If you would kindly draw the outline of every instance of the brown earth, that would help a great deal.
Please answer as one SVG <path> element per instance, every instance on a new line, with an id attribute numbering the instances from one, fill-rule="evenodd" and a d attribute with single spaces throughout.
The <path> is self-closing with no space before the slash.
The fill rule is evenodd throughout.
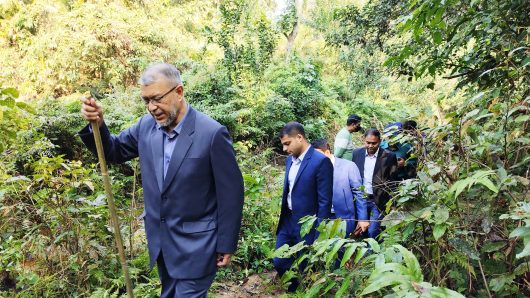
<path id="1" fill-rule="evenodd" d="M 212 287 L 211 293 L 213 293 L 215 298 L 243 298 L 248 297 L 263 298 L 278 297 L 285 293 L 281 288 L 279 282 L 275 277 L 276 273 L 274 272 L 263 272 L 265 273 L 255 274 L 250 276 L 241 281 L 229 283 L 214 283 Z"/>

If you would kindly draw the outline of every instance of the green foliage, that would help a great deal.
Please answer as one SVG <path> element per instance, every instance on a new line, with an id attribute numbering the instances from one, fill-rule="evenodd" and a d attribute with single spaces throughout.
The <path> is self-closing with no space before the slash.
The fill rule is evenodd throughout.
<path id="1" fill-rule="evenodd" d="M 305 293 L 304 297 L 314 297 L 320 295 L 342 297 L 347 293 L 356 296 L 361 296 L 377 292 L 378 296 L 385 295 L 385 297 L 465 297 L 460 294 L 447 288 L 437 287 L 428 282 L 425 282 L 420 264 L 412 252 L 400 245 L 383 243 L 381 247 L 375 239 L 366 239 L 362 241 L 344 238 L 344 221 L 338 219 L 327 222 L 323 220 L 318 227 L 319 238 L 311 246 L 300 243 L 290 247 L 285 245 L 274 252 L 274 257 L 295 257 L 296 260 L 290 270 L 282 278 L 282 282 L 287 282 L 293 277 L 298 277 L 303 287 L 300 291 Z M 317 219 L 313 216 L 301 218 L 302 229 L 301 235 L 307 233 Z M 306 265 L 302 272 L 299 271 L 299 266 L 304 261 Z"/>
<path id="2" fill-rule="evenodd" d="M 258 78 L 271 62 L 272 56 L 276 43 L 275 33 L 272 29 L 271 24 L 264 14 L 260 14 L 257 18 L 251 19 L 252 12 L 252 3 L 247 0 L 225 0 L 220 3 L 219 9 L 221 16 L 221 24 L 218 31 L 208 26 L 205 27 L 209 40 L 216 43 L 223 49 L 224 57 L 222 61 L 222 65 L 228 72 L 228 77 L 231 83 L 238 85 L 249 76 Z"/>
<path id="3" fill-rule="evenodd" d="M 287 37 L 291 31 L 292 31 L 294 26 L 298 20 L 296 10 L 295 0 L 287 0 L 286 3 L 286 7 L 282 14 L 279 16 L 279 20 L 277 21 L 276 25 L 279 31 Z"/>
<path id="4" fill-rule="evenodd" d="M 401 12 L 401 10 L 404 6 L 404 1 L 394 0 L 390 1 L 369 1 L 361 7 L 356 4 L 351 4 L 332 10 L 333 16 L 333 21 L 339 22 L 342 26 L 336 28 L 328 33 L 327 38 L 329 44 L 338 45 L 364 45 L 367 52 L 372 54 L 377 50 L 382 50 L 387 40 L 392 37 L 395 30 L 391 23 Z M 349 26 L 354 26 L 358 29 L 349 31 L 347 30 L 352 28 Z"/>
<path id="5" fill-rule="evenodd" d="M 243 218 L 238 249 L 232 260 L 232 264 L 231 268 L 221 270 L 216 279 L 222 279 L 228 276 L 240 279 L 256 273 L 261 273 L 272 268 L 272 262 L 267 259 L 274 249 L 274 224 L 279 213 L 278 209 L 273 207 L 271 197 L 277 195 L 277 188 L 267 185 L 267 180 L 265 176 L 254 174 L 244 174 L 245 192 L 245 202 L 243 210 Z M 258 171 L 262 172 L 275 170 L 268 166 Z"/>
<path id="6" fill-rule="evenodd" d="M 322 81 L 320 67 L 312 61 L 306 61 L 298 57 L 294 57 L 289 62 L 276 61 L 269 67 L 260 79 L 261 84 L 256 87 L 245 85 L 234 85 L 230 80 L 228 70 L 223 67 L 218 67 L 214 73 L 197 72 L 193 75 L 193 79 L 186 94 L 190 102 L 200 110 L 205 112 L 229 128 L 233 137 L 236 141 L 250 140 L 256 146 L 275 144 L 278 142 L 277 133 L 288 121 L 298 121 L 303 124 L 310 139 L 325 137 L 329 134 L 329 125 L 337 117 L 335 111 L 330 111 L 330 106 L 337 103 L 333 90 Z"/>
<path id="7" fill-rule="evenodd" d="M 524 243 L 524 247 L 522 251 L 515 256 L 519 259 L 530 256 L 530 204 L 527 202 L 519 202 L 517 208 L 513 210 L 510 214 L 504 214 L 500 216 L 500 219 L 507 219 L 518 220 L 522 223 L 524 223 L 524 226 L 520 226 L 515 229 L 510 233 L 509 238 L 522 238 Z"/>
<path id="8" fill-rule="evenodd" d="M 2 85 L 0 92 L 0 296 L 120 296 L 124 286 L 114 249 L 95 161 L 75 135 L 86 124 L 79 116 L 78 92 L 96 88 L 102 95 L 106 122 L 114 133 L 133 124 L 145 111 L 135 86 L 140 71 L 151 62 L 166 61 L 182 69 L 187 100 L 229 128 L 245 179 L 245 204 L 239 249 L 233 260 L 233 267 L 219 272 L 218 279 L 237 279 L 272 269 L 270 255 L 296 255 L 309 264 L 305 272 L 289 271 L 284 278 L 303 275 L 302 295 L 417 297 L 454 297 L 459 293 L 476 297 L 528 296 L 530 231 L 528 212 L 529 116 L 529 7 L 525 1 L 402 0 L 382 1 L 317 0 L 316 5 L 306 1 L 303 20 L 297 20 L 293 0 L 276 23 L 270 19 L 272 4 L 266 1 L 229 0 L 217 2 L 197 0 L 189 1 L 4 1 L 0 6 L 0 54 L 3 58 Z M 274 234 L 283 175 L 279 151 L 277 132 L 288 120 L 303 122 L 309 138 L 332 137 L 352 112 L 363 117 L 363 127 L 382 127 L 388 123 L 416 116 L 424 129 L 390 139 L 411 144 L 418 163 L 418 178 L 401 182 L 389 207 L 382 244 L 370 239 L 359 241 L 343 238 L 344 222 L 326 221 L 319 227 L 320 237 L 312 246 L 283 247 L 273 253 Z M 141 211 L 142 196 L 136 162 L 110 168 L 121 215 L 137 297 L 157 297 L 159 284 L 156 271 L 150 272 L 141 225 L 135 218 Z M 294 54 L 284 60 L 280 35 L 289 33 L 296 21 L 300 25 Z M 308 232 L 316 220 L 307 217 L 303 230 Z M 25 100 L 39 98 L 32 104 Z"/>
<path id="9" fill-rule="evenodd" d="M 413 144 L 415 155 L 420 161 L 418 179 L 403 181 L 394 198 L 392 212 L 387 218 L 384 247 L 399 242 L 413 251 L 422 264 L 429 264 L 426 278 L 430 284 L 439 284 L 472 296 L 507 296 L 526 291 L 528 259 L 525 220 L 514 215 L 525 217 L 521 201 L 527 196 L 528 174 L 528 68 L 528 10 L 521 1 L 507 2 L 476 1 L 469 3 L 458 1 L 369 1 L 364 5 L 349 5 L 338 8 L 320 9 L 315 27 L 326 34 L 326 41 L 340 51 L 342 65 L 359 83 L 357 94 L 368 94 L 366 86 L 381 86 L 386 71 L 405 76 L 424 93 L 445 84 L 442 80 L 430 81 L 441 77 L 457 78 L 463 102 L 439 97 L 436 107 L 437 127 L 417 132 L 400 140 Z M 395 276 L 379 280 L 388 284 L 400 284 L 401 277 Z M 310 293 L 326 288 L 318 282 L 310 282 Z M 513 218 L 521 222 L 515 225 L 507 221 L 497 221 L 501 214 L 503 219 Z M 381 283 L 367 290 L 384 288 L 386 284 Z M 339 273 L 339 277 L 351 280 L 350 276 Z M 402 284 L 395 290 L 408 287 Z"/>
<path id="10" fill-rule="evenodd" d="M 93 157 L 84 149 L 75 135 L 80 128 L 85 125 L 79 114 L 79 103 L 77 99 L 60 105 L 55 101 L 42 101 L 43 108 L 38 110 L 41 114 L 32 121 L 32 130 L 17 135 L 16 143 L 20 145 L 1 157 L 0 212 L 4 215 L 0 220 L 0 236 L 2 240 L 0 247 L 0 280 L 2 293 L 11 294 L 16 293 L 21 296 L 58 296 L 89 295 L 93 297 L 122 295 L 124 288 L 124 283 L 116 253 L 108 219 L 101 182 Z M 273 229 L 279 210 L 271 198 L 278 196 L 278 181 L 273 181 L 258 173 L 278 171 L 266 164 L 272 152 L 268 150 L 261 155 L 255 155 L 251 152 L 253 146 L 246 142 L 235 144 L 242 169 L 250 174 L 245 174 L 245 202 L 239 249 L 232 259 L 232 267 L 219 271 L 218 278 L 241 278 L 271 269 L 271 262 L 264 261 L 274 248 Z M 113 189 L 122 221 L 122 229 L 130 262 L 129 266 L 135 285 L 135 294 L 142 297 L 155 297 L 159 295 L 159 281 L 156 272 L 150 272 L 143 228 L 137 217 L 142 211 L 137 162 L 131 162 L 125 165 L 111 166 Z M 107 113 L 106 120 L 112 131 L 117 132 L 135 122 L 143 109 L 142 103 L 132 104 L 128 96 L 110 94 L 101 101 Z M 68 152 L 71 146 L 76 148 L 68 159 L 58 152 Z"/>
<path id="11" fill-rule="evenodd" d="M 196 42 L 198 35 L 191 30 L 186 30 L 186 25 L 191 18 L 207 19 L 215 7 L 203 4 L 183 3 L 178 6 L 170 6 L 158 1 L 146 1 L 143 7 L 125 6 L 121 1 L 69 2 L 54 1 L 18 2 L 15 9 L 9 9 L 0 20 L 0 30 L 4 45 L 0 51 L 6 62 L 1 76 L 8 78 L 25 93 L 33 96 L 40 94 L 59 96 L 68 95 L 82 87 L 95 87 L 106 92 L 134 85 L 139 74 L 148 64 L 156 61 L 185 62 L 192 56 L 201 56 L 201 51 L 191 42 Z"/>
<path id="12" fill-rule="evenodd" d="M 417 259 L 412 253 L 400 245 L 395 245 L 385 251 L 385 257 L 378 260 L 377 267 L 372 272 L 368 280 L 368 284 L 361 294 L 364 295 L 379 291 L 387 287 L 392 286 L 393 294 L 387 297 L 465 297 L 459 293 L 446 288 L 434 287 L 429 283 L 423 281 L 423 276 Z M 396 249 L 400 253 L 396 255 Z M 396 258 L 401 261 L 395 262 Z M 388 260 L 391 262 L 386 262 Z"/>
<path id="13" fill-rule="evenodd" d="M 103 276 L 111 276 L 118 273 L 119 266 L 113 253 L 105 247 L 112 247 L 112 238 L 107 223 L 107 214 L 103 212 L 104 204 L 101 196 L 102 190 L 95 187 L 97 183 L 93 169 L 83 167 L 81 162 L 64 160 L 61 156 L 49 157 L 42 155 L 29 165 L 32 171 L 30 176 L 12 176 L 6 173 L 8 178 L 0 186 L 3 193 L 2 200 L 2 211 L 4 216 L 1 222 L 2 230 L 2 238 L 17 240 L 16 253 L 20 256 L 13 258 L 13 247 L 4 247 L 1 257 L 15 261 L 7 268 L 8 276 L 17 280 L 17 292 L 21 291 L 27 295 L 43 296 L 61 293 L 66 296 L 78 291 L 84 291 L 91 282 L 102 281 Z M 94 270 L 102 270 L 107 273 L 98 275 Z"/>
<path id="14" fill-rule="evenodd" d="M 19 132 L 12 144 L 18 144 L 0 156 L 0 211 L 3 215 L 0 221 L 0 237 L 5 244 L 0 247 L 0 291 L 9 295 L 16 293 L 20 296 L 72 296 L 93 291 L 97 285 L 105 287 L 105 291 L 118 293 L 124 286 L 110 228 L 101 181 L 92 157 L 79 143 L 76 133 L 80 127 L 85 125 L 79 116 L 79 103 L 77 99 L 67 104 L 51 101 L 41 102 L 42 108 L 37 109 L 33 118 L 27 120 L 31 129 Z M 139 247 L 145 252 L 145 239 L 137 233 L 143 229 L 136 218 L 141 212 L 136 205 L 138 199 L 131 201 L 131 196 L 139 197 L 138 180 L 133 162 L 129 167 L 133 173 L 125 166 L 111 168 L 114 192 L 120 213 L 125 223 L 122 227 L 122 233 L 127 239 L 127 250 L 131 257 L 137 256 Z M 158 292 L 157 276 L 149 276 L 149 259 L 142 261 L 132 260 L 131 273 L 137 284 L 138 293 Z M 114 115 L 115 122 L 109 121 L 111 127 L 121 129 L 120 124 L 128 127 L 129 123 L 119 123 L 120 118 Z M 121 104 L 114 98 L 106 103 Z M 59 152 L 71 153 L 68 159 Z M 83 161 L 73 159 L 85 157 Z"/>
<path id="15" fill-rule="evenodd" d="M 294 120 L 301 122 L 308 118 L 314 118 L 322 115 L 324 111 L 324 107 L 323 89 L 321 79 L 321 75 L 319 67 L 310 61 L 306 62 L 298 58 L 294 58 L 286 65 L 281 65 L 270 70 L 272 72 L 267 76 L 271 78 L 271 87 L 274 92 L 283 97 L 288 99 L 291 103 L 293 108 Z"/>
<path id="16" fill-rule="evenodd" d="M 524 60 L 528 53 L 523 50 L 528 44 L 528 7 L 521 2 L 477 1 L 470 3 L 458 1 L 410 1 L 408 9 L 401 12 L 404 17 L 396 23 L 402 37 L 412 37 L 396 47 L 386 63 L 395 72 L 421 78 L 426 76 L 435 77 L 458 78 L 465 97 L 463 104 L 455 104 L 445 115 L 445 125 L 428 131 L 426 138 L 430 143 L 417 182 L 406 183 L 396 200 L 402 203 L 401 208 L 406 214 L 386 231 L 394 239 L 405 238 L 410 243 L 421 241 L 423 246 L 417 248 L 434 267 L 432 274 L 434 280 L 447 282 L 453 288 L 465 289 L 464 281 L 480 284 L 483 290 L 467 287 L 466 294 L 476 296 L 495 295 L 508 296 L 525 289 L 527 279 L 526 270 L 516 269 L 528 266 L 524 254 L 514 255 L 518 244 L 508 236 L 520 233 L 513 225 L 497 221 L 498 217 L 512 209 L 521 210 L 521 201 L 527 195 L 528 175 L 528 151 L 527 130 L 528 74 Z M 452 274 L 445 278 L 442 273 L 452 270 Z M 451 256 L 447 261 L 440 256 Z"/>
<path id="17" fill-rule="evenodd" d="M 453 193 L 455 198 L 467 188 L 469 191 L 474 184 L 479 183 L 496 193 L 498 193 L 498 189 L 488 177 L 488 176 L 495 175 L 495 172 L 491 170 L 487 171 L 479 170 L 471 176 L 461 180 L 459 180 L 453 184 L 449 190 L 449 193 Z"/>
<path id="18" fill-rule="evenodd" d="M 410 79 L 392 75 L 392 70 L 385 67 L 384 63 L 407 38 L 397 38 L 395 25 L 406 5 L 405 1 L 368 1 L 364 4 L 357 2 L 320 0 L 320 7 L 313 12 L 314 21 L 311 26 L 323 33 L 327 44 L 337 51 L 337 59 L 335 68 L 340 67 L 345 73 L 347 84 L 344 89 L 348 92 L 351 100 L 349 109 L 354 113 L 362 114 L 372 121 L 371 126 L 380 128 L 389 123 L 410 118 L 425 117 L 425 120 L 432 123 L 433 119 L 428 116 L 438 108 L 434 98 L 445 97 L 451 90 L 451 84 L 440 83 L 434 91 L 433 80 L 418 78 L 414 81 Z"/>
<path id="19" fill-rule="evenodd" d="M 390 65 L 400 65 L 399 70 L 414 69 L 411 75 L 418 77 L 428 74 L 432 76 L 444 74 L 448 72 L 454 77 L 461 78 L 460 86 L 471 82 L 480 88 L 507 88 L 514 89 L 525 88 L 521 84 L 528 79 L 528 73 L 523 71 L 528 65 L 528 54 L 525 48 L 528 44 L 528 17 L 529 9 L 525 1 L 474 1 L 470 3 L 463 1 L 435 1 L 411 2 L 412 11 L 410 16 L 400 25 L 400 30 L 410 33 L 412 37 L 406 46 L 401 49 L 399 54 L 386 62 Z"/>
<path id="20" fill-rule="evenodd" d="M 17 100 L 19 93 L 15 88 L 3 88 L 0 84 L 0 153 L 9 147 L 16 138 L 16 135 L 19 130 L 24 130 L 28 128 L 29 124 L 28 120 L 31 114 L 34 113 L 33 109 L 25 103 Z"/>

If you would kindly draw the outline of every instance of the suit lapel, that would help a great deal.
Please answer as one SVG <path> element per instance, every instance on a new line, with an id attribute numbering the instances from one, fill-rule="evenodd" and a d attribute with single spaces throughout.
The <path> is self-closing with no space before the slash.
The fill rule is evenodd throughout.
<path id="1" fill-rule="evenodd" d="M 292 161 L 292 157 L 288 157 L 287 161 L 286 162 L 286 173 L 284 179 L 284 190 L 282 196 L 282 201 L 285 200 L 286 200 L 288 192 L 289 192 L 289 182 L 288 178 L 289 172 L 293 162 Z"/>
<path id="2" fill-rule="evenodd" d="M 183 124 L 181 132 L 177 138 L 174 151 L 173 151 L 169 166 L 164 180 L 162 189 L 162 193 L 164 193 L 170 184 L 173 178 L 178 171 L 191 146 L 193 142 L 192 134 L 194 133 L 195 127 L 195 121 L 196 115 L 195 111 L 192 107 L 188 105 L 189 111 L 184 123 Z"/>
<path id="3" fill-rule="evenodd" d="M 292 161 L 292 157 L 288 157 L 288 159 L 286 163 L 286 174 L 284 180 L 284 189 L 287 189 L 288 187 L 289 182 L 288 181 L 288 177 L 290 169 L 293 163 Z"/>
<path id="4" fill-rule="evenodd" d="M 365 150 L 359 150 L 356 155 L 355 157 L 357 161 L 357 163 L 356 163 L 359 169 L 360 174 L 362 179 L 364 179 L 364 173 L 365 155 Z"/>
<path id="5" fill-rule="evenodd" d="M 164 147 L 163 144 L 163 132 L 156 128 L 156 125 L 151 132 L 151 145 L 155 174 L 158 186 L 160 191 L 162 191 L 163 183 L 163 151 Z"/>
<path id="6" fill-rule="evenodd" d="M 382 164 L 385 153 L 383 149 L 379 148 L 379 151 L 377 156 L 376 161 L 374 168 L 372 181 L 373 181 L 374 184 L 375 179 L 378 179 L 378 183 L 380 182 L 378 178 L 379 177 L 381 177 L 380 172 L 381 168 L 382 170 L 381 164 Z"/>
<path id="7" fill-rule="evenodd" d="M 309 162 L 310 159 L 314 151 L 314 148 L 311 146 L 304 157 L 304 159 L 303 159 L 298 172 L 295 179 L 293 187 L 293 190 L 297 183 L 299 179 L 299 178 Z"/>

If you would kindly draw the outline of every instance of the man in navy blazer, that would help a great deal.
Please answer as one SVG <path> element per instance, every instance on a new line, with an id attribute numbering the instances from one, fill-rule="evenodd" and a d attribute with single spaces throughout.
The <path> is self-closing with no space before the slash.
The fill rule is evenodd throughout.
<path id="1" fill-rule="evenodd" d="M 228 265 L 231 256 L 236 249 L 242 214 L 243 198 L 243 179 L 236 161 L 230 137 L 226 128 L 206 115 L 192 108 L 184 99 L 184 91 L 179 71 L 170 64 L 155 64 L 146 69 L 140 78 L 141 96 L 150 114 L 142 116 L 137 123 L 116 136 L 111 135 L 103 120 L 102 107 L 91 98 L 82 98 L 81 113 L 86 120 L 97 121 L 100 127 L 105 155 L 108 162 L 121 163 L 139 156 L 144 191 L 145 223 L 151 266 L 157 263 L 162 285 L 161 297 L 205 297 L 215 275 L 216 268 Z M 96 152 L 91 128 L 87 125 L 79 134 L 83 141 L 91 151 Z"/>
<path id="2" fill-rule="evenodd" d="M 302 238 L 300 234 L 300 227 L 299 220 L 303 217 L 309 215 L 316 215 L 320 220 L 330 218 L 333 188 L 333 167 L 330 160 L 325 156 L 317 151 L 308 143 L 303 126 L 297 122 L 288 122 L 280 132 L 280 138 L 284 151 L 290 154 L 286 161 L 286 168 L 282 198 L 281 212 L 277 231 L 276 250 L 285 244 L 292 246 L 303 241 L 307 244 L 314 243 L 316 232 L 314 228 Z M 274 258 L 273 263 L 278 273 L 281 277 L 293 264 L 295 258 Z M 298 284 L 297 280 L 292 280 L 288 290 L 295 291 Z"/>
<path id="3" fill-rule="evenodd" d="M 368 230 L 368 237 L 375 238 L 380 234 L 381 230 L 380 222 L 384 217 L 387 202 L 390 200 L 390 193 L 395 189 L 396 183 L 396 173 L 397 161 L 396 156 L 392 153 L 380 148 L 381 140 L 381 134 L 377 129 L 371 128 L 364 133 L 364 148 L 360 148 L 353 151 L 353 161 L 358 167 L 362 177 L 365 195 L 367 198 L 367 213 L 358 213 L 358 220 L 370 220 Z"/>
<path id="4" fill-rule="evenodd" d="M 357 226 L 357 212 L 367 214 L 367 203 L 360 188 L 362 184 L 362 179 L 358 168 L 355 163 L 349 160 L 338 158 L 331 153 L 328 142 L 324 139 L 312 141 L 311 145 L 318 151 L 322 153 L 330 159 L 334 167 L 333 176 L 333 187 L 332 210 L 331 218 L 338 218 L 346 220 L 346 237 L 350 236 Z M 368 222 L 364 221 L 359 224 L 363 233 L 368 227 Z"/>

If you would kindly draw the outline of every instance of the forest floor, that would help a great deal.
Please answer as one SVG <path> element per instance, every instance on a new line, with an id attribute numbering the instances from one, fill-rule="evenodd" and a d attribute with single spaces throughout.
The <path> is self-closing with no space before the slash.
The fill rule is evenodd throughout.
<path id="1" fill-rule="evenodd" d="M 275 279 L 276 273 L 274 272 L 263 272 L 265 273 L 255 274 L 250 276 L 240 281 L 225 283 L 214 283 L 210 292 L 214 294 L 216 298 L 239 298 L 250 297 L 261 298 L 278 297 L 285 293 L 281 288 L 278 280 Z"/>

